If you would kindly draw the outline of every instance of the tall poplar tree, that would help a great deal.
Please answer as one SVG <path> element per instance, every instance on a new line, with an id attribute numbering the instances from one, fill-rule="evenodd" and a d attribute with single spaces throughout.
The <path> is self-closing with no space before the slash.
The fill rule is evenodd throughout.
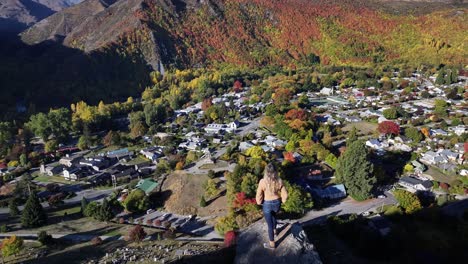
<path id="1" fill-rule="evenodd" d="M 370 198 L 372 190 L 376 181 L 376 179 L 373 173 L 373 164 L 368 159 L 368 153 L 364 143 L 362 140 L 357 140 L 348 145 L 348 147 L 344 154 L 340 156 L 337 162 L 335 176 L 338 181 L 343 183 L 346 186 L 348 194 L 356 200 L 364 200 Z"/>

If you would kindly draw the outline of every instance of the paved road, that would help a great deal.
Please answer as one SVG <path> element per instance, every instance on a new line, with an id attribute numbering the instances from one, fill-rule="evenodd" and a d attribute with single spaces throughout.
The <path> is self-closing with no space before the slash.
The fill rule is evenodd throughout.
<path id="1" fill-rule="evenodd" d="M 96 235 L 88 234 L 49 234 L 55 239 L 60 239 L 58 238 L 80 242 L 89 241 L 95 237 L 96 237 Z M 10 233 L 0 233 L 0 237 L 1 239 L 15 235 L 22 238 L 26 240 L 37 240 L 38 234 L 36 233 L 18 233 L 12 232 Z M 117 238 L 118 237 L 110 236 L 98 236 L 103 240 L 105 240 Z"/>
<path id="2" fill-rule="evenodd" d="M 106 197 L 111 193 L 115 190 L 114 189 L 98 190 L 88 189 L 86 190 L 80 191 L 76 193 L 76 196 L 69 199 L 64 200 L 64 203 L 67 205 L 77 204 L 81 203 L 82 198 L 84 197 L 89 201 L 97 201 L 101 200 Z M 9 215 L 9 208 L 0 208 L 0 219 Z M 49 203 L 45 202 L 41 204 L 45 208 L 49 208 Z M 18 206 L 19 210 L 23 210 L 23 206 Z M 121 187 L 116 187 L 119 188 Z"/>
<path id="3" fill-rule="evenodd" d="M 328 216 L 335 215 L 351 214 L 353 213 L 360 214 L 367 211 L 372 211 L 374 212 L 380 207 L 391 204 L 397 204 L 397 202 L 391 193 L 387 192 L 384 194 L 388 197 L 381 199 L 373 199 L 361 202 L 357 202 L 350 198 L 347 198 L 339 203 L 323 209 L 318 211 L 314 210 L 310 211 L 303 217 L 298 221 L 304 225 L 315 224 L 324 222 Z"/>

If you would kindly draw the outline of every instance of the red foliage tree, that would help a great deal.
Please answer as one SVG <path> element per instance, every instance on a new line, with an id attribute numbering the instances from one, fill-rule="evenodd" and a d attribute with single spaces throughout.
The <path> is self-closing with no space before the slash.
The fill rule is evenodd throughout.
<path id="1" fill-rule="evenodd" d="M 285 115 L 285 119 L 289 120 L 293 120 L 298 119 L 302 121 L 304 121 L 308 118 L 308 114 L 305 110 L 301 109 L 290 109 Z"/>
<path id="2" fill-rule="evenodd" d="M 121 224 L 124 224 L 125 222 L 124 218 L 120 217 L 119 220 L 120 225 Z"/>
<path id="3" fill-rule="evenodd" d="M 233 207 L 236 208 L 242 208 L 244 205 L 249 204 L 255 204 L 256 202 L 254 198 L 247 198 L 244 192 L 241 192 L 237 193 L 234 200 L 233 201 Z"/>
<path id="4" fill-rule="evenodd" d="M 152 220 L 151 219 L 147 219 L 146 221 L 146 225 L 152 225 Z"/>
<path id="5" fill-rule="evenodd" d="M 144 230 L 140 225 L 136 225 L 135 227 L 130 230 L 128 236 L 128 240 L 134 242 L 139 242 L 143 240 L 146 236 L 147 234 Z"/>
<path id="6" fill-rule="evenodd" d="M 224 238 L 224 246 L 226 247 L 230 247 L 234 245 L 235 245 L 236 241 L 236 235 L 235 231 L 231 231 L 233 230 L 226 232 Z"/>
<path id="7" fill-rule="evenodd" d="M 154 227 L 155 226 L 159 226 L 157 227 L 161 226 L 161 220 L 157 219 L 156 218 L 153 222 Z"/>
<path id="8" fill-rule="evenodd" d="M 400 129 L 399 125 L 391 121 L 384 121 L 380 123 L 379 124 L 377 130 L 381 133 L 387 135 L 391 135 L 396 136 L 394 135 L 399 135 L 400 131 Z"/>
<path id="9" fill-rule="evenodd" d="M 203 111 L 204 111 L 209 108 L 209 107 L 213 105 L 212 100 L 211 98 L 205 98 L 202 102 L 202 103 L 201 107 Z"/>
<path id="10" fill-rule="evenodd" d="M 292 163 L 295 163 L 296 161 L 296 160 L 292 152 L 284 152 L 283 155 L 284 155 L 284 159 Z"/>
<path id="11" fill-rule="evenodd" d="M 234 82 L 233 89 L 234 87 L 234 92 L 238 93 L 242 91 L 243 85 L 241 81 L 237 80 Z"/>
<path id="12" fill-rule="evenodd" d="M 446 191 L 448 190 L 450 186 L 446 183 L 442 182 L 441 182 L 439 186 L 440 186 L 440 188 Z"/>

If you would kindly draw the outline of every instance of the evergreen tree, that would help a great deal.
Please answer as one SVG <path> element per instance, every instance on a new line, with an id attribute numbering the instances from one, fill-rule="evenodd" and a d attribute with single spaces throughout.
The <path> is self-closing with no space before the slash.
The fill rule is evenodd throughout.
<path id="1" fill-rule="evenodd" d="M 16 199 L 11 199 L 9 203 L 9 212 L 11 217 L 15 217 L 19 215 L 19 211 L 17 201 Z"/>
<path id="2" fill-rule="evenodd" d="M 444 69 L 442 69 L 438 72 L 435 82 L 436 84 L 440 85 L 444 84 L 445 81 L 444 76 L 445 78 L 445 73 Z"/>
<path id="3" fill-rule="evenodd" d="M 111 220 L 114 216 L 111 205 L 109 203 L 107 200 L 108 199 L 104 199 L 99 211 L 98 216 L 98 220 L 103 221 L 107 221 Z"/>
<path id="4" fill-rule="evenodd" d="M 24 207 L 24 209 L 22 213 L 21 220 L 22 226 L 27 228 L 32 227 L 38 227 L 44 225 L 47 221 L 47 216 L 35 192 L 32 192 L 27 201 Z"/>
<path id="5" fill-rule="evenodd" d="M 361 140 L 357 140 L 349 145 L 345 153 L 341 155 L 337 162 L 335 175 L 337 180 L 345 185 L 350 196 L 357 200 L 364 200 L 370 197 L 373 186 L 376 182 L 376 179 L 373 173 L 373 165 L 368 159 L 368 153 L 363 141 Z"/>
<path id="6" fill-rule="evenodd" d="M 85 210 L 88 204 L 88 201 L 84 196 L 81 201 L 81 213 L 84 215 Z"/>
<path id="7" fill-rule="evenodd" d="M 346 143 L 348 147 L 349 146 L 358 139 L 358 134 L 357 136 L 358 132 L 357 129 L 354 125 L 348 135 Z"/>
<path id="8" fill-rule="evenodd" d="M 200 207 L 206 207 L 207 204 L 205 199 L 203 195 L 200 200 Z"/>

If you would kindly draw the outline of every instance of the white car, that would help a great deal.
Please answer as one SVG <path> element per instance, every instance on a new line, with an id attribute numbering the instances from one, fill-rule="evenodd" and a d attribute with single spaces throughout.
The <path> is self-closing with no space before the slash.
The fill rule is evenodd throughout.
<path id="1" fill-rule="evenodd" d="M 146 214 L 150 214 L 156 211 L 153 209 L 148 209 L 146 212 Z"/>
<path id="2" fill-rule="evenodd" d="M 383 199 L 387 197 L 384 195 L 380 195 L 376 198 Z"/>
<path id="3" fill-rule="evenodd" d="M 362 216 L 368 216 L 372 213 L 368 211 L 364 212 L 363 211 Z"/>

